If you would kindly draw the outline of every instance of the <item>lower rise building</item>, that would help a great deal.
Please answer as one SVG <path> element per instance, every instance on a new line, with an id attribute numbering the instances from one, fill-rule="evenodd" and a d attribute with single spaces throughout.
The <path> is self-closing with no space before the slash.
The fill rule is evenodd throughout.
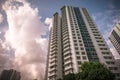
<path id="1" fill-rule="evenodd" d="M 15 70 L 11 69 L 9 70 L 3 70 L 0 76 L 0 80 L 20 80 L 21 78 L 20 72 L 19 72 Z"/>

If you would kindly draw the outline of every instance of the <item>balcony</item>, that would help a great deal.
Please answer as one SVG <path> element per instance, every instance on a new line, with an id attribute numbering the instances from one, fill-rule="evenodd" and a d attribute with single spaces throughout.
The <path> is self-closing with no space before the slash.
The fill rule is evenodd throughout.
<path id="1" fill-rule="evenodd" d="M 66 75 L 67 74 L 74 72 L 73 71 L 73 70 L 72 66 L 68 66 L 69 67 L 65 67 L 64 71 Z"/>
<path id="2" fill-rule="evenodd" d="M 57 61 L 56 58 L 53 58 L 48 61 L 50 62 Z"/>
<path id="3" fill-rule="evenodd" d="M 64 60 L 69 59 L 71 58 L 71 54 L 69 53 L 68 55 L 64 56 Z"/>
<path id="4" fill-rule="evenodd" d="M 72 63 L 71 60 L 73 59 L 68 59 L 68 60 L 64 62 L 65 67 L 67 64 L 71 64 Z"/>
<path id="5" fill-rule="evenodd" d="M 49 78 L 53 78 L 51 79 L 49 80 L 54 80 L 57 75 L 55 74 L 57 73 L 49 73 L 48 76 Z"/>
<path id="6" fill-rule="evenodd" d="M 57 71 L 56 68 L 53 68 L 48 70 L 50 71 L 48 72 Z"/>
<path id="7" fill-rule="evenodd" d="M 70 50 L 70 47 L 67 47 L 63 49 L 63 52 L 67 52 L 65 51 Z"/>

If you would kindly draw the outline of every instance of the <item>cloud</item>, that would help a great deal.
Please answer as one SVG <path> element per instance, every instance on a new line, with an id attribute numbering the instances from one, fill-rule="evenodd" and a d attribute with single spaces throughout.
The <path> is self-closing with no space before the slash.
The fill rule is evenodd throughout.
<path id="1" fill-rule="evenodd" d="M 45 25 L 46 23 L 49 27 L 49 31 L 53 25 L 52 21 L 53 23 L 53 19 L 51 18 L 46 18 L 45 21 Z"/>
<path id="2" fill-rule="evenodd" d="M 43 80 L 44 76 L 46 61 L 47 49 L 47 45 L 48 43 L 47 38 L 42 38 L 42 35 L 45 35 L 47 30 L 47 28 L 40 20 L 38 13 L 39 12 L 37 8 L 32 8 L 30 4 L 31 3 L 25 2 L 22 0 L 19 1 L 23 4 L 19 6 L 13 5 L 8 5 L 12 3 L 6 2 L 5 5 L 3 7 L 6 13 L 7 17 L 8 27 L 9 27 L 5 34 L 5 39 L 7 44 L 15 51 L 14 54 L 14 66 L 13 68 L 21 72 L 22 78 L 22 80 L 30 80 L 35 78 L 39 80 Z M 18 1 L 20 0 L 16 0 Z"/>
<path id="3" fill-rule="evenodd" d="M 0 42 L 0 74 L 2 70 L 5 69 L 12 68 L 13 66 L 13 65 L 12 62 L 13 64 L 13 59 L 9 56 L 11 56 L 9 53 L 9 48 L 1 39 Z"/>
<path id="4" fill-rule="evenodd" d="M 3 21 L 3 16 L 0 12 L 0 25 Z"/>
<path id="5" fill-rule="evenodd" d="M 29 1 L 27 0 L 16 0 L 16 1 L 24 3 L 23 2 Z"/>
<path id="6" fill-rule="evenodd" d="M 110 10 L 106 10 L 108 11 L 93 14 L 93 17 L 98 26 L 99 29 L 101 33 L 105 39 L 107 43 L 110 48 L 110 49 L 112 52 L 115 58 L 120 58 L 120 56 L 118 56 L 118 54 L 114 49 L 113 45 L 111 43 L 108 38 L 109 37 L 109 33 L 110 33 L 113 27 L 116 23 L 120 21 L 120 13 L 119 15 L 120 11 L 119 9 L 112 9 Z"/>

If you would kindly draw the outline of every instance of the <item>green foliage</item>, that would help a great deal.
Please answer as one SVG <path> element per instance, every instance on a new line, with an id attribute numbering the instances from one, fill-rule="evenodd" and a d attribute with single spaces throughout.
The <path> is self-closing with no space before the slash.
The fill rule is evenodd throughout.
<path id="1" fill-rule="evenodd" d="M 56 80 L 63 80 L 60 78 L 58 79 Z"/>
<path id="2" fill-rule="evenodd" d="M 81 79 L 84 80 L 115 80 L 115 78 L 114 74 L 103 65 L 97 62 L 90 62 L 88 63 L 89 62 L 82 64 L 81 69 L 82 70 L 81 75 Z"/>
<path id="3" fill-rule="evenodd" d="M 77 80 L 74 78 L 76 78 L 74 73 L 69 73 L 69 74 L 64 76 L 63 80 Z"/>
<path id="4" fill-rule="evenodd" d="M 69 74 L 64 76 L 63 80 L 115 80 L 115 75 L 103 65 L 97 62 L 84 62 L 86 63 L 82 64 L 81 68 L 81 72 L 80 72 L 76 74 L 72 73 Z"/>
<path id="5" fill-rule="evenodd" d="M 75 80 L 82 80 L 81 77 L 82 74 L 80 72 L 74 75 L 76 75 L 75 78 L 76 76 Z"/>

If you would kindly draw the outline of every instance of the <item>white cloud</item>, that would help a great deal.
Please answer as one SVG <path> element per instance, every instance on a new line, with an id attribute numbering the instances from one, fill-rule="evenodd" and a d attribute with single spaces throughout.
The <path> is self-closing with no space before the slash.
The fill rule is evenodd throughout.
<path id="1" fill-rule="evenodd" d="M 0 12 L 0 25 L 3 21 L 3 16 Z"/>
<path id="2" fill-rule="evenodd" d="M 18 6 L 17 9 L 15 5 L 13 6 L 7 4 L 10 4 L 6 2 L 6 3 L 3 7 L 5 11 L 7 16 L 7 20 L 9 29 L 6 32 L 5 37 L 6 41 L 15 51 L 14 68 L 20 71 L 22 76 L 22 80 L 28 80 L 36 78 L 39 80 L 43 80 L 44 77 L 46 57 L 47 51 L 47 46 L 48 42 L 46 38 L 42 38 L 41 36 L 46 34 L 47 28 L 40 20 L 39 16 L 38 15 L 38 9 L 36 8 L 31 8 L 31 5 L 27 2 L 23 2 L 21 1 L 23 0 L 19 1 L 23 3 L 23 6 Z"/>
<path id="3" fill-rule="evenodd" d="M 0 42 L 0 74 L 3 69 L 8 69 L 13 67 L 13 63 L 12 65 L 13 62 L 13 59 L 12 59 L 10 54 L 9 53 L 8 47 L 1 39 Z"/>
<path id="4" fill-rule="evenodd" d="M 51 18 L 46 18 L 45 21 L 45 25 L 46 23 L 49 27 L 49 31 L 53 25 L 53 19 Z"/>
<path id="5" fill-rule="evenodd" d="M 25 2 L 29 0 L 16 0 L 16 1 L 24 3 Z"/>

